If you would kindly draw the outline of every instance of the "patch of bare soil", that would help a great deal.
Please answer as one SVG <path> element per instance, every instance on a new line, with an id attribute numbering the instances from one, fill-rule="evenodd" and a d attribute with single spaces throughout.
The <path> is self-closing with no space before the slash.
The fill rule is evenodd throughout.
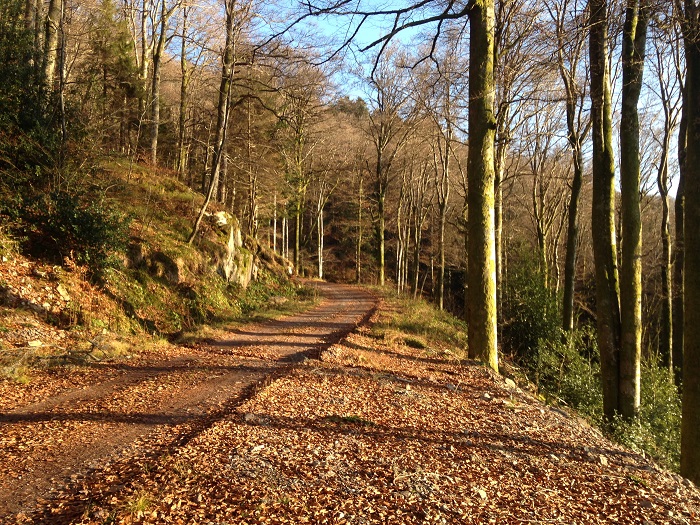
<path id="1" fill-rule="evenodd" d="M 26 385 L 3 383 L 1 388 L 14 394 L 3 398 L 0 416 L 0 523 L 75 523 L 127 495 L 128 487 L 151 466 L 173 457 L 187 444 L 228 416 L 257 390 L 306 358 L 315 357 L 358 325 L 373 309 L 375 300 L 371 294 L 356 288 L 319 283 L 323 299 L 319 306 L 305 313 L 272 322 L 249 326 L 227 334 L 225 338 L 192 348 L 170 348 L 154 358 L 151 354 L 81 367 L 57 369 Z"/>

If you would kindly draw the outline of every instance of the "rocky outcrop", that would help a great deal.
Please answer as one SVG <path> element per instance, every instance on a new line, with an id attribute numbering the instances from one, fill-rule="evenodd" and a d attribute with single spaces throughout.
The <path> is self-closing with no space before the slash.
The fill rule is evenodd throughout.
<path id="1" fill-rule="evenodd" d="M 219 261 L 217 267 L 218 273 L 228 282 L 234 282 L 245 288 L 249 285 L 250 281 L 256 278 L 258 270 L 254 254 L 244 246 L 242 233 L 237 219 L 227 214 L 229 217 L 217 215 L 217 225 L 221 228 L 228 228 L 228 239 L 224 256 Z M 222 224 L 223 220 L 227 221 Z"/>
<path id="2" fill-rule="evenodd" d="M 215 271 L 227 282 L 236 284 L 245 289 L 257 276 L 261 266 L 273 273 L 287 277 L 293 274 L 293 267 L 290 262 L 254 240 L 244 235 L 237 219 L 227 212 L 220 211 L 207 216 L 207 225 L 195 249 L 189 254 L 170 254 L 163 250 L 150 251 L 147 242 L 142 239 L 134 237 L 128 247 L 126 255 L 126 267 L 147 269 L 148 273 L 173 285 L 179 285 L 189 280 L 185 274 L 190 273 L 197 275 L 207 271 Z"/>

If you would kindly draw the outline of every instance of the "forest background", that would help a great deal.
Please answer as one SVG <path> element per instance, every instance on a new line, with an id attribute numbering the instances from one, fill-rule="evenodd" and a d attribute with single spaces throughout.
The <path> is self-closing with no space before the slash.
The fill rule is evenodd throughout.
<path id="1" fill-rule="evenodd" d="M 700 479 L 700 426 L 696 291 L 698 284 L 696 227 L 698 202 L 695 151 L 699 41 L 698 8 L 694 1 L 515 0 L 369 5 L 334 2 L 277 5 L 252 0 L 216 2 L 179 0 L 1 0 L 0 11 L 0 210 L 2 234 L 33 256 L 85 265 L 95 282 L 103 282 L 134 235 L 127 216 L 110 207 L 111 185 L 95 175 L 120 166 L 127 178 L 142 177 L 143 165 L 172 177 L 205 196 L 182 240 L 190 244 L 201 242 L 201 223 L 213 201 L 236 217 L 248 244 L 263 244 L 289 260 L 299 275 L 395 287 L 398 292 L 425 297 L 469 322 L 469 354 L 499 370 L 499 353 L 507 355 L 547 394 L 582 411 L 632 446 L 644 449 L 696 482 Z"/>

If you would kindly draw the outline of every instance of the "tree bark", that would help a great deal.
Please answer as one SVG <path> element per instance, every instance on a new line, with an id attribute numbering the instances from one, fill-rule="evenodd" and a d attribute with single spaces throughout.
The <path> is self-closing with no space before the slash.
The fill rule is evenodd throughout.
<path id="1" fill-rule="evenodd" d="M 44 49 L 43 66 L 43 81 L 47 92 L 53 92 L 57 65 L 58 61 L 59 43 L 59 28 L 61 21 L 63 9 L 63 0 L 49 0 L 47 15 L 45 25 Z"/>
<path id="2" fill-rule="evenodd" d="M 621 336 L 619 409 L 622 416 L 629 420 L 637 414 L 640 404 L 642 324 L 642 225 L 640 203 L 640 162 L 638 105 L 642 84 L 649 10 L 645 0 L 628 0 L 623 33 L 622 58 L 623 79 L 622 86 L 622 104 L 620 128 L 620 165 L 622 216 L 622 256 L 620 276 L 621 320 Z"/>
<path id="3" fill-rule="evenodd" d="M 150 123 L 151 127 L 150 142 L 150 147 L 151 163 L 156 166 L 157 162 L 158 139 L 160 122 L 160 98 L 161 70 L 162 58 L 167 38 L 168 21 L 173 11 L 167 8 L 166 0 L 162 0 L 161 3 L 160 27 L 152 58 L 153 68 L 153 72 L 151 80 L 151 116 Z"/>
<path id="4" fill-rule="evenodd" d="M 689 113 L 688 93 L 686 87 L 682 85 L 682 110 L 678 136 L 678 147 L 679 179 L 674 206 L 675 226 L 673 280 L 673 323 L 672 327 L 673 333 L 673 342 L 672 355 L 674 371 L 674 380 L 677 386 L 681 386 L 683 374 L 684 340 L 684 275 L 685 253 L 685 195 L 687 164 Z"/>
<path id="5" fill-rule="evenodd" d="M 178 125 L 177 168 L 178 177 L 186 180 L 187 162 L 186 129 L 188 87 L 192 69 L 188 68 L 186 53 L 187 51 L 187 37 L 189 8 L 183 5 L 182 12 L 182 32 L 180 62 L 181 75 L 180 96 Z"/>
<path id="6" fill-rule="evenodd" d="M 567 229 L 563 287 L 562 328 L 566 333 L 574 329 L 574 305 L 579 236 L 579 211 L 584 169 L 583 150 L 583 142 L 588 134 L 590 121 L 582 122 L 581 117 L 586 88 L 577 84 L 577 72 L 584 46 L 585 38 L 582 33 L 576 38 L 575 45 L 571 45 L 569 54 L 565 56 L 565 43 L 569 40 L 568 29 L 565 20 L 567 3 L 560 11 L 552 10 L 556 17 L 556 24 L 558 64 L 559 73 L 564 86 L 567 130 L 567 138 L 572 155 L 573 175 L 567 213 Z"/>
<path id="7" fill-rule="evenodd" d="M 362 223 L 363 217 L 362 211 L 363 205 L 363 180 L 361 172 L 359 176 L 358 205 L 358 213 L 357 217 L 358 225 L 358 231 L 356 251 L 356 282 L 361 284 L 361 274 L 362 266 L 361 259 L 362 255 L 363 227 Z"/>
<path id="8" fill-rule="evenodd" d="M 494 217 L 494 142 L 496 125 L 494 111 L 494 27 L 495 21 L 494 0 L 475 0 L 470 11 L 469 119 L 468 188 L 468 323 L 469 357 L 480 359 L 492 369 L 498 372 L 495 246 Z"/>
<path id="9" fill-rule="evenodd" d="M 224 147 L 230 108 L 232 85 L 234 70 L 235 46 L 234 24 L 236 0 L 228 0 L 226 4 L 226 40 L 222 64 L 222 72 L 218 99 L 216 133 L 209 185 L 204 201 L 187 242 L 191 244 L 195 239 L 207 208 L 214 194 L 218 181 L 222 154 Z"/>
<path id="10" fill-rule="evenodd" d="M 700 222 L 700 151 L 696 146 L 700 141 L 700 30 L 699 9 L 693 0 L 685 0 L 684 25 L 685 58 L 687 67 L 685 109 L 687 113 L 686 143 L 693 146 L 687 148 L 685 163 L 685 223 L 695 227 L 685 229 L 684 304 L 684 340 L 682 400 L 681 453 L 681 474 L 696 484 L 700 484 L 700 230 L 697 226 Z"/>
<path id="11" fill-rule="evenodd" d="M 604 415 L 610 423 L 619 409 L 620 339 L 621 329 L 614 211 L 615 193 L 615 170 L 613 146 L 610 83 L 608 60 L 608 38 L 607 34 L 608 14 L 607 0 L 590 0 L 590 29 L 589 44 L 591 79 L 591 109 L 593 148 L 592 171 L 593 185 L 592 208 L 592 229 L 596 287 L 597 336 L 601 357 L 601 367 Z"/>

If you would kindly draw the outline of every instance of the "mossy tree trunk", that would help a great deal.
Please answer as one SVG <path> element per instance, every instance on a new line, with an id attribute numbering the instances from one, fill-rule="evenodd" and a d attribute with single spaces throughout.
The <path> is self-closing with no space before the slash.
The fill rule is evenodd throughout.
<path id="1" fill-rule="evenodd" d="M 495 179 L 494 156 L 495 120 L 494 107 L 494 27 L 495 23 L 494 0 L 474 0 L 469 15 L 470 20 L 469 113 L 468 196 L 468 318 L 469 356 L 480 359 L 494 370 L 498 371 L 496 289 L 496 265 L 494 219 L 494 185 Z"/>
<path id="2" fill-rule="evenodd" d="M 178 177 L 186 180 L 186 175 L 188 159 L 188 148 L 186 142 L 186 131 L 188 103 L 188 91 L 190 79 L 194 69 L 188 66 L 187 53 L 187 44 L 188 16 L 191 8 L 184 4 L 181 11 L 182 25 L 180 63 L 181 80 L 180 89 L 180 96 L 178 120 L 177 168 Z"/>
<path id="3" fill-rule="evenodd" d="M 636 415 L 640 405 L 642 323 L 642 225 L 640 203 L 640 161 L 638 104 L 642 86 L 648 18 L 650 9 L 647 5 L 647 0 L 627 0 L 623 37 L 622 54 L 623 81 L 622 86 L 622 104 L 620 128 L 620 163 L 622 219 L 622 258 L 620 276 L 621 322 L 621 337 L 619 411 L 624 418 L 631 419 Z"/>
<path id="4" fill-rule="evenodd" d="M 615 195 L 615 169 L 612 128 L 612 119 L 607 27 L 608 23 L 608 0 L 589 0 L 590 29 L 589 42 L 591 89 L 591 111 L 593 146 L 592 172 L 593 184 L 592 209 L 592 228 L 596 289 L 597 336 L 601 357 L 601 367 L 604 415 L 611 422 L 619 408 L 620 341 L 621 329 L 614 209 Z"/>

